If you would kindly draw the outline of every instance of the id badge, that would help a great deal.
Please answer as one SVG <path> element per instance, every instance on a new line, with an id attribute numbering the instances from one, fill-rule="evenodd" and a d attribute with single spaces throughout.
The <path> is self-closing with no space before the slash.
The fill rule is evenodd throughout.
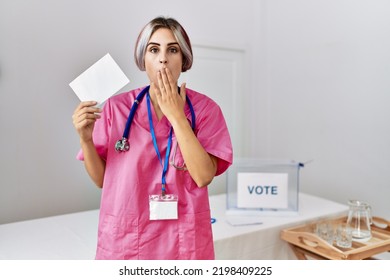
<path id="1" fill-rule="evenodd" d="M 178 219 L 178 199 L 177 195 L 167 194 L 165 196 L 159 195 L 155 194 L 157 195 L 149 195 L 150 220 L 167 220 Z"/>

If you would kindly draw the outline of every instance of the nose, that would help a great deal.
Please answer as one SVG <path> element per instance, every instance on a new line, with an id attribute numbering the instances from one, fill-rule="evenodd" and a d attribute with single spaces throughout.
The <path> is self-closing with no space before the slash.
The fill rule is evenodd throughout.
<path id="1" fill-rule="evenodd" d="M 165 64 L 167 63 L 167 59 L 165 55 L 161 54 L 160 58 L 159 59 L 160 63 Z"/>

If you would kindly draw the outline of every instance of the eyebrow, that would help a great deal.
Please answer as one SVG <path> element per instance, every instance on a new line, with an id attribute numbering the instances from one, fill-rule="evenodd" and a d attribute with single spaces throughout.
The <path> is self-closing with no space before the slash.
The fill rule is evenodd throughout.
<path id="1" fill-rule="evenodd" d="M 161 44 L 159 43 L 153 42 L 149 42 L 147 45 L 147 46 L 152 45 L 156 45 L 161 46 Z M 168 46 L 175 45 L 180 45 L 176 42 L 172 42 L 167 44 Z"/>

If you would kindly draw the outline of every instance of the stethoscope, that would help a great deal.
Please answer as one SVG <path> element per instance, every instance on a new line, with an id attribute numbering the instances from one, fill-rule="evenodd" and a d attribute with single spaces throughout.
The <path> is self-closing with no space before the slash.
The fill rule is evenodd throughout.
<path id="1" fill-rule="evenodd" d="M 147 86 L 138 94 L 130 110 L 130 111 L 126 124 L 123 134 L 122 139 L 118 140 L 115 145 L 115 150 L 118 152 L 124 152 L 129 150 L 130 148 L 129 140 L 128 139 L 132 122 L 133 122 L 134 116 L 139 105 L 143 99 L 144 97 L 149 91 L 150 86 Z M 195 131 L 195 114 L 192 103 L 191 102 L 188 96 L 186 96 L 186 101 L 189 106 L 189 107 L 191 114 L 191 126 L 193 131 Z M 149 122 L 150 120 L 150 115 L 149 117 Z"/>

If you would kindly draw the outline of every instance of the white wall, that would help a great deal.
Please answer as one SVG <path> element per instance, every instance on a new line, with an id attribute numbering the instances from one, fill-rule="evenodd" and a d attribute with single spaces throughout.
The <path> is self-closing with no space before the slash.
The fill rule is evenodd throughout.
<path id="1" fill-rule="evenodd" d="M 389 99 L 390 2 L 375 0 L 345 0 L 323 1 L 298 0 L 248 1 L 202 0 L 190 2 L 177 0 L 161 1 L 98 1 L 0 0 L 0 223 L 97 208 L 99 204 L 100 191 L 92 185 L 81 163 L 74 159 L 80 145 L 71 123 L 71 115 L 78 101 L 68 85 L 75 77 L 108 51 L 132 80 L 125 90 L 146 84 L 145 75 L 137 70 L 132 57 L 134 42 L 141 27 L 152 18 L 159 15 L 173 16 L 183 23 L 194 44 L 236 48 L 245 50 L 248 74 L 245 80 L 246 88 L 242 93 L 243 105 L 251 115 L 243 125 L 248 133 L 242 136 L 251 140 L 241 156 L 292 159 L 302 161 L 315 159 L 301 171 L 301 190 L 344 203 L 350 197 L 368 200 L 372 204 L 374 214 L 390 218 L 389 189 L 390 130 L 386 123 L 390 116 L 387 106 Z"/>
<path id="2" fill-rule="evenodd" d="M 346 1 L 292 1 L 276 0 L 263 2 L 265 11 L 261 22 L 264 30 L 264 66 L 265 82 L 263 86 L 265 95 L 261 94 L 260 100 L 266 101 L 267 115 L 265 132 L 263 125 L 259 125 L 254 139 L 266 136 L 266 144 L 258 146 L 254 141 L 253 151 L 255 155 L 276 158 L 288 158 L 304 161 L 314 159 L 301 172 L 301 190 L 310 193 L 344 203 L 351 198 L 366 200 L 372 205 L 374 215 L 390 218 L 390 128 L 389 124 L 390 116 L 390 1 Z"/>

